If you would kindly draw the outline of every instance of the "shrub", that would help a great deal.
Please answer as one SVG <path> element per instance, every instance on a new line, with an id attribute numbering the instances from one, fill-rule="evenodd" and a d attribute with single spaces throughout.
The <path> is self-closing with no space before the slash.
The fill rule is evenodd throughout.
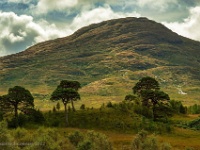
<path id="1" fill-rule="evenodd" d="M 82 142 L 78 145 L 77 150 L 92 150 L 92 145 L 91 141 L 84 141 Z"/>
<path id="2" fill-rule="evenodd" d="M 108 102 L 106 106 L 106 107 L 111 108 L 113 107 L 112 103 L 110 102 Z"/>
<path id="3" fill-rule="evenodd" d="M 86 132 L 88 133 L 83 136 L 80 132 L 76 131 L 75 132 L 70 134 L 68 137 L 71 143 L 75 146 L 76 146 L 78 150 L 112 150 L 112 148 L 111 143 L 110 143 L 105 135 L 100 133 L 97 133 L 93 131 Z"/>
<path id="4" fill-rule="evenodd" d="M 143 130 L 139 132 L 136 136 L 132 143 L 131 148 L 133 150 L 171 150 L 171 145 L 169 144 L 159 144 L 155 136 L 153 135 L 149 137 L 146 131 Z"/>
<path id="5" fill-rule="evenodd" d="M 74 133 L 69 134 L 69 136 L 68 137 L 70 142 L 76 147 L 77 147 L 80 142 L 82 142 L 84 137 L 83 136 L 79 131 L 75 131 Z"/>
<path id="6" fill-rule="evenodd" d="M 137 100 L 136 99 L 137 97 L 133 95 L 129 94 L 130 95 L 126 95 L 124 100 L 129 101 Z"/>
<path id="7" fill-rule="evenodd" d="M 81 110 L 85 110 L 85 104 L 82 104 L 80 107 Z"/>

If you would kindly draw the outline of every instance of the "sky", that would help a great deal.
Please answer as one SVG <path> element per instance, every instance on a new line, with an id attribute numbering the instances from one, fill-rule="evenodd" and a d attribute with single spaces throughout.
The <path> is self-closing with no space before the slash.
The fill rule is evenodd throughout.
<path id="1" fill-rule="evenodd" d="M 107 20 L 128 17 L 145 17 L 163 24 L 178 34 L 200 42 L 200 0 L 1 0 L 0 3 L 0 57 L 20 52 L 37 43 L 49 40 L 67 36 L 74 33 L 77 30 L 84 26 L 94 23 L 98 23 Z"/>

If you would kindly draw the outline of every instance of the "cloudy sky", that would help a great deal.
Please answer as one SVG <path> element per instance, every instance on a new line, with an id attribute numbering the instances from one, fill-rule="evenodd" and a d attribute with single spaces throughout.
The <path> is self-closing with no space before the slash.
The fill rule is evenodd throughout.
<path id="1" fill-rule="evenodd" d="M 92 23 L 97 23 L 106 20 L 125 17 L 146 17 L 148 18 L 164 24 L 169 28 L 181 35 L 195 40 L 200 41 L 200 0 L 0 0 L 0 56 L 16 53 L 24 50 L 30 46 L 36 43 L 69 35 L 78 29 Z"/>

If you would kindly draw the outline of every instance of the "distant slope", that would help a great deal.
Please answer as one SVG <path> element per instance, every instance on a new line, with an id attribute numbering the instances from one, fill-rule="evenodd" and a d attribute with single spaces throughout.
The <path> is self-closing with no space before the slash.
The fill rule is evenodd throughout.
<path id="1" fill-rule="evenodd" d="M 146 18 L 123 18 L 103 22 L 98 24 L 93 24 L 79 30 L 72 35 L 67 37 L 49 41 L 37 44 L 20 53 L 0 58 L 0 81 L 1 85 L 0 89 L 5 90 L 9 87 L 16 85 L 20 85 L 34 89 L 40 93 L 46 93 L 42 90 L 52 91 L 61 79 L 78 80 L 85 87 L 82 89 L 83 93 L 88 94 L 92 91 L 91 87 L 95 85 L 95 87 L 105 85 L 101 89 L 97 90 L 96 94 L 103 95 L 121 95 L 129 91 L 124 85 L 131 87 L 140 78 L 147 75 L 154 76 L 160 81 L 163 88 L 174 90 L 174 98 L 178 90 L 183 87 L 188 92 L 192 94 L 200 92 L 198 88 L 200 84 L 199 67 L 200 69 L 200 43 L 191 40 L 178 35 L 162 25 Z M 107 86 L 107 92 L 101 92 Z M 106 79 L 106 84 L 101 82 Z"/>

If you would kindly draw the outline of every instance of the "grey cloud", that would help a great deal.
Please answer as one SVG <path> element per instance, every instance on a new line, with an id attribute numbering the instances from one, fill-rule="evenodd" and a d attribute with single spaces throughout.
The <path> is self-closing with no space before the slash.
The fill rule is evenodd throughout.
<path id="1" fill-rule="evenodd" d="M 0 12 L 0 30 L 2 31 L 0 37 L 0 46 L 1 44 L 0 51 L 0 56 L 15 53 L 23 50 L 35 43 L 55 38 L 64 36 L 68 32 L 66 31 L 64 32 L 57 28 L 55 24 L 50 24 L 46 21 L 34 22 L 32 17 L 31 16 L 23 15 L 19 16 L 12 12 Z"/>

